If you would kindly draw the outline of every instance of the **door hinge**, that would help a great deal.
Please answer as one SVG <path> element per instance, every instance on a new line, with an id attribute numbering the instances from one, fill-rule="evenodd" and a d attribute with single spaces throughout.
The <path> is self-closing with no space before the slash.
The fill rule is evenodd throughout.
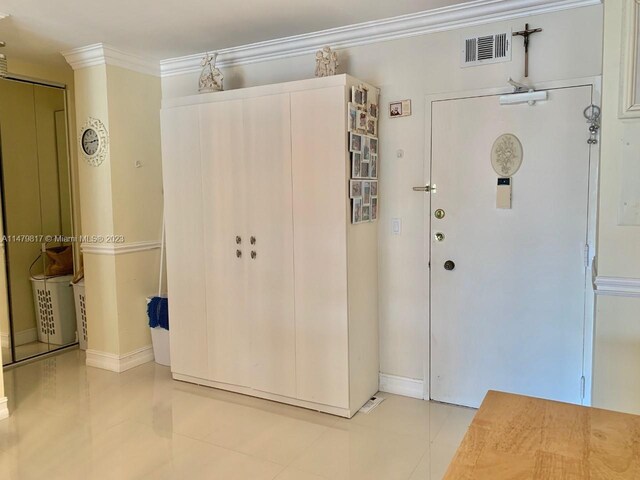
<path id="1" fill-rule="evenodd" d="M 585 389 L 586 381 L 585 376 L 582 376 L 581 379 L 581 384 L 580 388 L 581 394 L 581 399 L 584 399 L 585 397 Z"/>

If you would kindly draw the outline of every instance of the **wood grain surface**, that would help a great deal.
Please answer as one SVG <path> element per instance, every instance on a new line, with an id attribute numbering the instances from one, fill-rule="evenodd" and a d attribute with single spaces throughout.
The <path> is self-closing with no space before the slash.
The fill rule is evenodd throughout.
<path id="1" fill-rule="evenodd" d="M 640 479 L 640 416 L 493 391 L 489 391 L 473 420 L 444 478 L 448 480 L 553 479 L 573 480 L 578 479 L 606 480 L 613 479 Z"/>

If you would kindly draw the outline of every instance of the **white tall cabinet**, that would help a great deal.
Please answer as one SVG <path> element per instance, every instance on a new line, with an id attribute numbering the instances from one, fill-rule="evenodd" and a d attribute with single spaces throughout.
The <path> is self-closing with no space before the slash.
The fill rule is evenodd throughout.
<path id="1" fill-rule="evenodd" d="M 376 223 L 352 225 L 349 198 L 350 161 L 348 152 L 347 109 L 351 86 L 363 83 L 347 75 L 336 76 L 164 100 L 162 112 L 163 159 L 172 370 L 174 378 L 350 417 L 378 390 L 377 240 Z"/>

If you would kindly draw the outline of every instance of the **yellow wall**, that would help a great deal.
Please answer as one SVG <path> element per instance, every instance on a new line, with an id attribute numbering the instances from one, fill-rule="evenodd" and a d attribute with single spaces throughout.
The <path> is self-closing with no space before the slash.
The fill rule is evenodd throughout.
<path id="1" fill-rule="evenodd" d="M 597 271 L 600 276 L 640 278 L 640 226 L 618 226 L 618 210 L 622 180 L 627 173 L 622 167 L 625 148 L 640 148 L 640 119 L 618 119 L 621 78 L 620 66 L 622 37 L 621 33 L 624 19 L 623 5 L 625 1 L 605 1 L 604 26 L 604 42 L 601 153 Z M 593 402 L 595 406 L 640 414 L 640 327 L 640 298 L 629 298 L 613 296 L 598 296 L 596 310 L 595 368 L 594 373 Z"/>
<path id="2" fill-rule="evenodd" d="M 77 116 L 82 124 L 88 116 L 102 120 L 109 133 L 109 154 L 104 163 L 97 167 L 92 167 L 81 161 L 79 166 L 83 235 L 122 235 L 126 244 L 159 241 L 161 233 L 162 188 L 159 114 L 161 94 L 160 78 L 109 65 L 101 65 L 77 69 L 75 75 Z M 146 297 L 156 292 L 159 264 L 159 249 L 117 255 L 107 254 L 85 253 L 84 258 L 88 326 L 89 350 L 121 355 L 149 346 L 150 338 L 146 315 Z"/>

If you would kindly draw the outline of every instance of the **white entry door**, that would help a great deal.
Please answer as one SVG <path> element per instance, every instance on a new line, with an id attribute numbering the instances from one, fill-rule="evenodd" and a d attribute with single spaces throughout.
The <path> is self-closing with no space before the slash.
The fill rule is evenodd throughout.
<path id="1" fill-rule="evenodd" d="M 438 401 L 477 407 L 489 389 L 523 394 L 581 404 L 586 287 L 585 247 L 588 233 L 590 160 L 587 123 L 583 117 L 583 109 L 592 102 L 592 87 L 584 86 L 550 90 L 548 100 L 532 106 L 526 104 L 500 106 L 497 95 L 432 102 L 432 158 L 431 183 L 438 186 L 431 198 L 431 398 Z M 505 133 L 515 134 L 522 144 L 523 160 L 520 169 L 512 178 L 512 209 L 496 209 L 497 175 L 491 165 L 491 149 L 496 138 Z M 444 210 L 444 218 L 438 219 L 435 215 L 437 209 Z M 453 262 L 453 270 L 444 269 L 447 261 Z M 437 233 L 443 233 L 442 241 L 436 238 Z"/>

